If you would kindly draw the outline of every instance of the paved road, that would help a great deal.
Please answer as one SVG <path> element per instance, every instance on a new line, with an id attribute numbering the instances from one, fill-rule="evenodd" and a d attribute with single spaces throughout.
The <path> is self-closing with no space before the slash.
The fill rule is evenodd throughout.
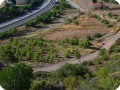
<path id="1" fill-rule="evenodd" d="M 58 69 L 64 65 L 64 64 L 68 63 L 75 64 L 80 63 L 79 60 L 77 60 L 73 58 L 71 59 L 70 59 L 66 61 L 60 62 L 49 66 L 43 67 L 33 68 L 34 72 L 43 71 L 48 71 L 48 72 L 57 70 Z M 115 42 L 119 37 L 120 39 L 120 31 L 114 35 L 111 36 L 106 38 L 106 39 L 102 42 L 106 44 L 105 45 L 101 47 L 106 49 L 109 50 L 109 49 Z M 98 56 L 98 52 L 100 51 L 97 51 L 92 53 L 81 57 L 80 62 L 81 60 L 81 63 L 85 61 L 89 61 L 92 60 Z"/>
<path id="2" fill-rule="evenodd" d="M 1 32 L 11 29 L 11 28 L 19 26 L 35 18 L 35 17 L 40 15 L 46 12 L 51 9 L 54 5 L 53 2 L 57 1 L 55 0 L 45 0 L 45 2 L 41 5 L 43 6 L 38 7 L 36 10 L 32 11 L 32 13 L 29 12 L 23 16 L 18 17 L 9 21 L 3 22 L 5 23 L 0 24 L 0 32 Z"/>

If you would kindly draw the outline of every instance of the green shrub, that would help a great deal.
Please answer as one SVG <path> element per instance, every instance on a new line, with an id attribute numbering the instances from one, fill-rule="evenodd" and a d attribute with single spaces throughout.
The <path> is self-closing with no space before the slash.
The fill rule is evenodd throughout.
<path id="1" fill-rule="evenodd" d="M 101 49 L 99 52 L 99 58 L 102 60 L 108 60 L 109 59 L 107 53 L 105 49 Z"/>
<path id="2" fill-rule="evenodd" d="M 92 37 L 95 38 L 99 38 L 103 36 L 103 35 L 99 33 L 95 33 Z"/>
<path id="3" fill-rule="evenodd" d="M 86 38 L 82 40 L 79 42 L 80 47 L 84 48 L 88 48 L 91 44 L 89 40 Z"/>
<path id="4" fill-rule="evenodd" d="M 114 15 L 110 12 L 109 11 L 108 15 L 111 19 L 112 17 Z"/>
<path id="5" fill-rule="evenodd" d="M 17 32 L 17 28 L 14 28 L 7 31 L 3 32 L 0 33 L 0 39 L 8 38 L 13 36 L 13 34 Z"/>

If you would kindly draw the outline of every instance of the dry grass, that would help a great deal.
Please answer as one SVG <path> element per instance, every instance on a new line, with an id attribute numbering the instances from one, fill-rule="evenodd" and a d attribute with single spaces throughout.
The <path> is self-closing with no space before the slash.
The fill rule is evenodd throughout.
<path id="1" fill-rule="evenodd" d="M 46 31 L 41 33 L 39 36 L 41 36 L 45 39 L 52 40 L 61 40 L 63 39 L 72 37 L 77 36 L 81 39 L 85 38 L 87 36 L 92 35 L 96 33 L 101 33 L 106 34 L 110 32 L 112 30 L 108 28 L 104 25 L 102 24 L 97 20 L 92 18 L 90 18 L 87 16 L 82 16 L 78 19 L 79 21 L 79 25 L 70 24 L 68 25 L 64 25 L 58 28 L 53 30 L 48 30 L 46 33 Z"/>

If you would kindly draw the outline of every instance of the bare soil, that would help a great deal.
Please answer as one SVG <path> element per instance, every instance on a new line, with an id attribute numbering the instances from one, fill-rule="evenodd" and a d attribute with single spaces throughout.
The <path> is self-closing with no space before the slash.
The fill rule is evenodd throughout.
<path id="1" fill-rule="evenodd" d="M 43 32 L 39 35 L 45 39 L 50 40 L 61 40 L 63 39 L 77 36 L 78 37 L 81 39 L 85 38 L 87 36 L 92 35 L 96 33 L 100 33 L 105 34 L 109 33 L 111 30 L 111 29 L 106 27 L 105 25 L 101 24 L 98 20 L 91 18 L 90 18 L 87 16 L 80 16 L 82 17 L 78 20 L 80 21 L 79 25 L 71 25 L 73 24 L 69 25 L 64 25 L 54 30 L 50 30 L 46 32 Z"/>

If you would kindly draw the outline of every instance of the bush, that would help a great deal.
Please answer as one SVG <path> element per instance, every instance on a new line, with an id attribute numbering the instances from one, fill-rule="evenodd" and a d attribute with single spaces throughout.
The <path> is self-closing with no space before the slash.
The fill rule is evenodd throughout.
<path id="1" fill-rule="evenodd" d="M 76 59 L 80 59 L 81 57 L 81 55 L 79 51 L 77 50 L 75 50 L 74 55 Z"/>
<path id="2" fill-rule="evenodd" d="M 75 64 L 77 65 L 73 64 L 66 64 L 61 68 L 59 69 L 53 74 L 57 76 L 53 76 L 56 77 L 61 78 L 63 77 L 76 76 L 74 77 L 79 76 L 85 78 L 85 74 L 90 74 L 91 76 L 91 74 L 88 68 L 85 67 L 81 65 Z"/>
<path id="3" fill-rule="evenodd" d="M 71 45 L 78 45 L 79 44 L 79 40 L 78 37 L 75 37 L 71 38 L 66 38 L 64 41 L 64 43 L 67 43 Z"/>
<path id="4" fill-rule="evenodd" d="M 109 11 L 108 15 L 111 19 L 112 17 L 114 15 L 110 12 Z"/>
<path id="5" fill-rule="evenodd" d="M 89 40 L 86 38 L 82 40 L 79 42 L 80 47 L 84 48 L 88 48 L 91 44 Z"/>
<path id="6" fill-rule="evenodd" d="M 0 39 L 9 38 L 7 37 L 12 37 L 14 33 L 18 32 L 17 31 L 17 28 L 12 28 L 14 29 L 11 29 L 7 31 L 0 33 Z"/>
<path id="7" fill-rule="evenodd" d="M 95 33 L 93 36 L 93 38 L 99 38 L 103 36 L 103 35 L 99 33 Z"/>
<path id="8" fill-rule="evenodd" d="M 105 49 L 101 49 L 99 52 L 99 58 L 102 60 L 108 60 L 108 56 L 106 50 Z"/>
<path id="9" fill-rule="evenodd" d="M 109 24 L 109 21 L 105 19 L 101 20 L 101 22 L 105 24 Z"/>
<path id="10" fill-rule="evenodd" d="M 70 55 L 71 53 L 69 49 L 67 49 L 65 53 L 65 57 L 68 58 L 70 58 Z"/>
<path id="11" fill-rule="evenodd" d="M 94 65 L 93 61 L 85 61 L 81 64 L 84 66 L 86 65 L 90 66 Z"/>
<path id="12" fill-rule="evenodd" d="M 111 28 L 115 25 L 111 25 L 111 24 L 106 27 Z"/>

